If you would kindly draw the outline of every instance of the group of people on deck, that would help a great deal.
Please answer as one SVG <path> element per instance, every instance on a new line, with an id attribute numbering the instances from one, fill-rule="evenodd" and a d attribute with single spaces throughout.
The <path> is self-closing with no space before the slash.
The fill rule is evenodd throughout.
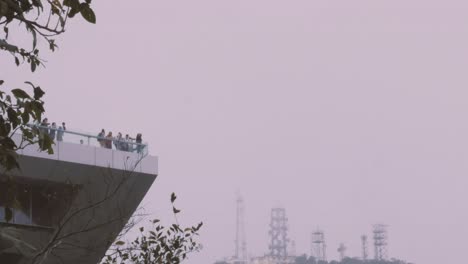
<path id="1" fill-rule="evenodd" d="M 130 152 L 137 151 L 137 153 L 141 153 L 143 149 L 142 138 L 142 134 L 138 133 L 136 137 L 132 139 L 127 133 L 125 137 L 119 132 L 115 138 L 111 131 L 106 135 L 105 129 L 102 129 L 98 136 L 98 141 L 101 147 L 111 149 L 113 144 L 116 150 L 126 151 Z"/>
<path id="2" fill-rule="evenodd" d="M 127 133 L 124 138 L 120 131 L 115 138 L 110 131 L 106 136 L 106 133 L 103 128 L 97 136 L 97 140 L 100 146 L 108 149 L 112 149 L 113 144 L 116 150 L 141 153 L 144 149 L 144 145 L 142 141 L 142 134 L 138 133 L 135 138 L 131 138 Z M 43 135 L 48 135 L 52 141 L 63 141 L 64 134 L 66 130 L 66 125 L 64 121 L 59 127 L 54 121 L 50 124 L 47 118 L 44 118 L 41 123 L 37 122 L 36 125 L 39 132 Z M 83 140 L 80 140 L 80 143 L 83 144 Z"/>
<path id="3" fill-rule="evenodd" d="M 47 118 L 44 118 L 42 122 L 39 125 L 39 131 L 43 134 L 49 135 L 50 139 L 59 141 L 63 141 L 64 131 L 66 131 L 66 126 L 65 122 L 62 122 L 62 125 L 57 127 L 57 124 L 53 121 L 52 124 L 49 123 Z"/>

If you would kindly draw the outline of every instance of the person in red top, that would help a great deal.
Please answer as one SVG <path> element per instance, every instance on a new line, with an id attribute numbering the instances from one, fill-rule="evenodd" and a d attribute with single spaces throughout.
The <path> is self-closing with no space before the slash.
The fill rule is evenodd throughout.
<path id="1" fill-rule="evenodd" d="M 111 149 L 112 149 L 112 143 L 113 139 L 112 132 L 109 132 L 108 135 L 107 135 L 104 143 L 106 148 Z"/>

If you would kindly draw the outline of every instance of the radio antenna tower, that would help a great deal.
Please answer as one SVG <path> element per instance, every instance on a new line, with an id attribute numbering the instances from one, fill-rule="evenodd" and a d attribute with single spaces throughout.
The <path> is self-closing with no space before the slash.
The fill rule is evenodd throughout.
<path id="1" fill-rule="evenodd" d="M 296 244 L 294 240 L 292 240 L 291 243 L 290 251 L 289 252 L 289 256 L 296 257 Z"/>
<path id="2" fill-rule="evenodd" d="M 270 229 L 269 233 L 270 237 L 270 243 L 269 248 L 270 252 L 270 256 L 276 259 L 281 261 L 285 261 L 287 257 L 287 245 L 289 241 L 287 237 L 287 221 L 286 212 L 284 208 L 273 208 L 271 211 Z"/>
<path id="3" fill-rule="evenodd" d="M 373 229 L 374 241 L 374 247 L 375 259 L 376 261 L 380 261 L 387 260 L 387 253 L 388 255 L 387 248 L 388 242 L 387 227 L 386 225 L 378 224 L 379 225 L 374 225 Z"/>
<path id="4" fill-rule="evenodd" d="M 247 263 L 247 259 L 246 238 L 245 230 L 244 213 L 244 202 L 242 197 L 238 194 L 238 196 L 236 202 L 236 230 L 235 251 L 235 255 L 234 257 L 238 262 L 235 263 L 243 264 Z"/>
<path id="5" fill-rule="evenodd" d="M 363 261 L 367 261 L 368 259 L 368 243 L 367 239 L 368 239 L 366 235 L 362 235 L 361 237 L 362 249 L 362 259 Z"/>
<path id="6" fill-rule="evenodd" d="M 337 250 L 339 253 L 340 257 L 340 261 L 343 261 L 346 255 L 345 255 L 347 247 L 346 249 L 346 245 L 345 247 L 344 243 L 341 243 L 338 249 Z"/>
<path id="7" fill-rule="evenodd" d="M 326 252 L 326 248 L 325 237 L 324 232 L 318 229 L 316 230 L 318 231 L 313 232 L 311 237 L 312 249 L 312 256 L 314 256 L 317 261 L 327 261 Z"/>

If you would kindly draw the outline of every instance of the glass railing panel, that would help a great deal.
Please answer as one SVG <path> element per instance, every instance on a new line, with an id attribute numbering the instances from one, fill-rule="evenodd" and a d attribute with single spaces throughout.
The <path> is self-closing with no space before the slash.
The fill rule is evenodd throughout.
<path id="1" fill-rule="evenodd" d="M 95 148 L 85 145 L 75 144 L 70 144 L 62 142 L 56 142 L 56 149 L 59 160 L 79 163 L 86 164 L 95 164 Z"/>
<path id="2" fill-rule="evenodd" d="M 97 166 L 114 168 L 113 155 L 113 151 L 110 151 L 109 149 L 97 147 L 95 148 L 94 149 L 96 154 L 95 155 L 95 165 Z"/>
<path id="3" fill-rule="evenodd" d="M 155 173 L 157 170 L 157 158 L 144 159 L 148 154 L 148 144 L 139 144 L 134 141 L 127 141 L 122 139 L 112 138 L 102 138 L 97 136 L 69 130 L 63 131 L 63 134 L 58 134 L 59 131 L 35 126 L 45 134 L 50 135 L 54 142 L 53 148 L 54 153 L 50 155 L 45 151 L 39 151 L 38 145 L 33 145 L 19 151 L 19 154 L 28 155 L 50 159 L 54 159 L 98 166 L 107 167 L 124 170 L 134 170 L 140 172 L 146 171 Z M 19 142 L 21 135 L 15 135 L 15 141 Z M 55 135 L 49 132 L 55 131 Z"/>
<path id="4" fill-rule="evenodd" d="M 136 171 L 141 172 L 141 168 L 140 164 L 142 161 L 142 156 L 136 153 L 127 152 L 121 151 L 113 151 L 113 168 L 119 169 L 122 170 L 131 171 L 135 170 Z"/>
<path id="5" fill-rule="evenodd" d="M 30 146 L 23 148 L 20 152 L 21 154 L 26 155 L 34 156 L 43 158 L 52 159 L 58 159 L 58 149 L 56 145 L 52 146 L 54 153 L 49 155 L 47 151 L 42 151 L 40 150 L 38 145 L 30 145 Z"/>
<path id="6" fill-rule="evenodd" d="M 126 152 L 131 152 L 138 153 L 144 156 L 148 155 L 148 145 L 144 143 L 137 143 L 134 138 L 124 139 L 126 138 L 110 137 L 99 137 L 98 134 L 92 135 L 88 133 L 80 132 L 76 130 L 60 130 L 57 128 L 46 127 L 40 126 L 35 126 L 38 130 L 45 134 L 49 135 L 57 144 L 60 142 L 66 142 L 83 145 L 98 147 Z"/>

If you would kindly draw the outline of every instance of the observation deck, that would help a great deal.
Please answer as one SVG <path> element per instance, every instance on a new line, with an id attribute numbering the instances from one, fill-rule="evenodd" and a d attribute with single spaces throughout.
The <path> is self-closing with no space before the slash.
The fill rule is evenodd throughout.
<path id="1" fill-rule="evenodd" d="M 149 147 L 147 143 L 137 143 L 133 141 L 118 140 L 117 138 L 98 137 L 98 136 L 73 130 L 61 130 L 48 127 L 34 126 L 45 133 L 51 131 L 55 131 L 55 137 L 53 147 L 54 154 L 49 154 L 43 151 L 40 151 L 38 145 L 31 145 L 19 150 L 18 154 L 23 155 L 82 164 L 121 170 L 131 170 L 137 172 L 158 175 L 158 158 L 149 154 Z M 21 140 L 21 135 L 15 135 L 14 140 L 18 142 Z M 57 140 L 57 133 L 62 133 L 62 140 Z M 110 148 L 105 147 L 102 143 L 109 144 Z"/>
<path id="2" fill-rule="evenodd" d="M 0 177 L 0 263 L 18 264 L 31 262 L 31 257 L 39 251 L 48 250 L 52 252 L 40 263 L 49 264 L 99 264 L 110 244 L 125 226 L 151 187 L 158 175 L 158 158 L 148 154 L 148 144 L 98 136 L 73 130 L 52 129 L 54 135 L 53 155 L 40 150 L 38 145 L 30 145 L 17 151 L 20 170 L 10 171 L 11 177 Z M 51 133 L 51 127 L 33 126 L 43 135 Z M 12 137 L 19 146 L 21 134 Z M 10 197 L 15 197 L 16 202 L 12 205 Z M 10 181 L 15 183 L 12 189 Z M 61 136 L 57 140 L 58 132 Z"/>

